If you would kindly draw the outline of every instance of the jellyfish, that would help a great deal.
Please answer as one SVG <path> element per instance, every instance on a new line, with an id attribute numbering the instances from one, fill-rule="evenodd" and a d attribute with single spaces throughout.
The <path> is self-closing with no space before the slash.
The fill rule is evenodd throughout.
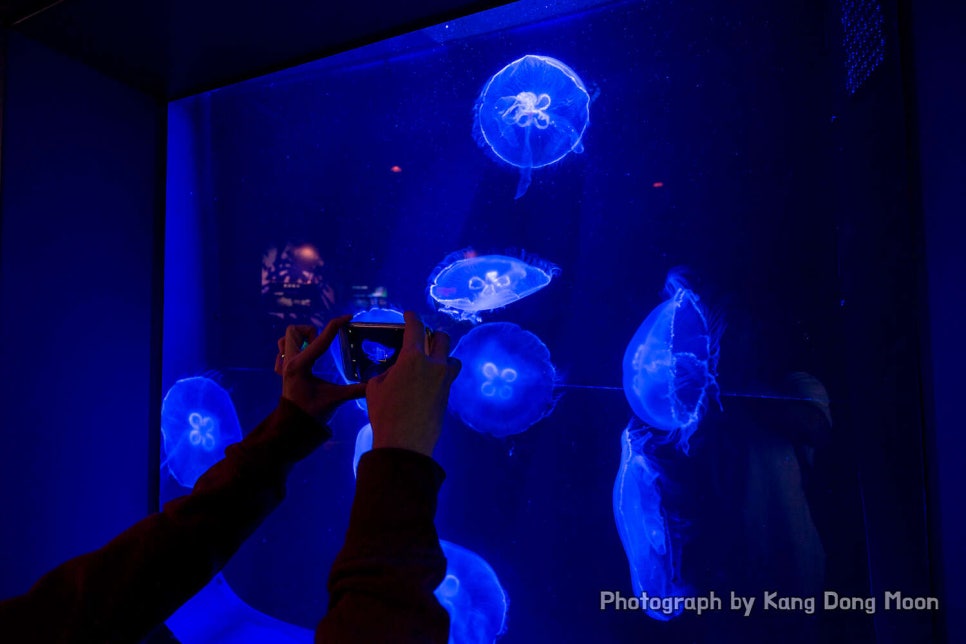
<path id="1" fill-rule="evenodd" d="M 446 576 L 434 592 L 441 605 L 449 612 L 451 622 L 449 644 L 492 644 L 505 629 L 508 604 L 507 596 L 491 566 L 479 555 L 465 548 L 444 540 L 439 540 L 447 561 Z"/>
<path id="2" fill-rule="evenodd" d="M 222 574 L 218 573 L 210 582 L 166 620 L 165 624 L 178 641 L 184 644 L 207 644 L 214 642 L 229 644 L 260 644 L 264 642 L 275 644 L 310 644 L 315 641 L 313 630 L 287 623 L 252 608 L 234 592 Z"/>
<path id="3" fill-rule="evenodd" d="M 484 324 L 473 329 L 458 342 L 452 355 L 462 361 L 462 370 L 451 386 L 450 407 L 467 426 L 479 432 L 501 437 L 522 432 L 551 413 L 555 404 L 554 394 L 555 372 L 548 349 L 538 337 L 512 323 L 499 322 Z"/>
<path id="4" fill-rule="evenodd" d="M 590 97 L 582 81 L 567 65 L 551 57 L 536 55 L 527 55 L 510 63 L 486 82 L 475 106 L 474 132 L 481 147 L 488 147 L 497 158 L 521 170 L 515 199 L 525 194 L 531 181 L 532 169 L 554 164 L 571 152 L 583 152 L 582 138 L 589 122 Z"/>
<path id="5" fill-rule="evenodd" d="M 166 468 L 180 485 L 191 488 L 202 473 L 223 458 L 225 447 L 242 439 L 240 423 L 228 392 L 213 381 L 204 377 L 193 377 L 177 381 L 169 390 L 163 399 L 161 413 L 161 426 L 165 456 L 162 469 Z"/>
<path id="6" fill-rule="evenodd" d="M 648 443 L 655 440 L 655 435 L 640 425 L 639 421 L 633 420 L 621 435 L 621 461 L 613 492 L 613 507 L 616 525 L 629 563 L 634 592 L 639 598 L 644 591 L 651 597 L 658 598 L 687 596 L 691 593 L 681 577 L 681 564 L 682 538 L 675 526 L 675 519 L 665 506 L 661 491 L 664 475 L 656 459 L 650 451 Z M 659 621 L 667 621 L 684 611 L 678 606 L 663 610 L 645 609 L 648 615 Z"/>
<path id="7" fill-rule="evenodd" d="M 353 474 L 357 476 L 357 470 L 359 461 L 362 455 L 372 449 L 373 441 L 372 426 L 368 422 L 359 430 L 356 437 L 353 461 Z"/>
<path id="8" fill-rule="evenodd" d="M 650 312 L 633 336 L 625 352 L 623 363 L 623 386 L 626 397 L 636 415 L 650 426 L 670 433 L 669 440 L 677 440 L 678 446 L 687 454 L 689 440 L 706 410 L 709 400 L 718 401 L 717 368 L 720 325 L 710 321 L 707 311 L 678 271 L 669 272 L 665 287 L 668 299 Z"/>
<path id="9" fill-rule="evenodd" d="M 369 339 L 364 339 L 361 347 L 366 356 L 374 363 L 382 363 L 386 362 L 392 358 L 396 351 L 394 347 L 389 347 L 377 341 Z"/>
<path id="10" fill-rule="evenodd" d="M 449 613 L 451 622 L 449 643 L 454 644 L 492 644 L 505 629 L 508 599 L 492 567 L 478 555 L 465 548 L 441 539 L 440 543 L 447 562 L 446 576 L 434 592 L 440 603 Z M 372 449 L 372 424 L 365 424 L 357 434 L 353 464 L 353 471 L 355 476 L 361 456 Z"/>
<path id="11" fill-rule="evenodd" d="M 466 249 L 449 254 L 434 270 L 429 279 L 428 293 L 438 310 L 459 320 L 480 321 L 480 312 L 500 308 L 528 296 L 545 287 L 561 272 L 558 267 L 535 256 L 522 254 L 518 257 L 503 255 L 477 255 L 471 250 Z"/>

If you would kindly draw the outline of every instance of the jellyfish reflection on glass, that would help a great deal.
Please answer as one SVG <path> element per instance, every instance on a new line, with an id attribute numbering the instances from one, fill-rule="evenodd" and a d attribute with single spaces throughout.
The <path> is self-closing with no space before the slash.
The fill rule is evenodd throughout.
<path id="1" fill-rule="evenodd" d="M 487 147 L 502 161 L 519 168 L 520 176 L 515 198 L 523 197 L 529 187 L 532 169 L 554 164 L 571 152 L 583 152 L 582 138 L 589 122 L 590 97 L 583 83 L 573 70 L 559 60 L 547 56 L 527 55 L 508 64 L 486 82 L 475 106 L 474 132 L 481 147 Z"/>
<path id="2" fill-rule="evenodd" d="M 635 414 L 649 426 L 672 433 L 668 439 L 674 439 L 686 454 L 689 440 L 708 406 L 709 399 L 718 400 L 717 372 L 718 348 L 721 325 L 710 321 L 708 313 L 678 270 L 672 270 L 667 277 L 665 288 L 668 299 L 651 311 L 637 330 L 628 345 L 623 359 L 623 386 L 626 397 Z"/>
<path id="3" fill-rule="evenodd" d="M 452 354 L 462 362 L 462 370 L 452 385 L 450 395 L 450 407 L 467 426 L 479 432 L 501 437 L 522 432 L 552 412 L 555 402 L 553 391 L 555 383 L 555 369 L 550 360 L 549 350 L 537 336 L 512 323 L 499 322 L 484 324 L 473 329 L 458 342 Z"/>
<path id="4" fill-rule="evenodd" d="M 439 311 L 460 320 L 479 322 L 481 312 L 497 309 L 528 296 L 547 286 L 561 271 L 557 266 L 532 255 L 522 254 L 518 257 L 506 255 L 476 255 L 472 249 L 466 249 L 450 254 L 435 268 L 428 281 L 428 294 Z"/>
<path id="5" fill-rule="evenodd" d="M 224 457 L 224 451 L 227 446 L 242 439 L 241 429 L 234 406 L 228 393 L 211 379 L 203 377 L 193 377 L 177 381 L 169 390 L 163 399 L 161 413 L 161 426 L 165 456 L 162 467 L 167 469 L 178 483 L 185 487 L 193 487 L 200 475 Z"/>
<path id="6" fill-rule="evenodd" d="M 640 597 L 643 592 L 654 598 L 682 597 L 691 594 L 681 575 L 682 536 L 676 528 L 679 522 L 668 509 L 662 498 L 662 485 L 667 483 L 652 450 L 656 436 L 634 419 L 621 435 L 621 461 L 613 492 L 613 507 L 616 525 L 629 563 L 633 588 L 636 596 Z M 683 609 L 679 605 L 664 610 L 645 607 L 647 614 L 656 620 L 667 621 L 682 613 Z"/>
<path id="7" fill-rule="evenodd" d="M 434 592 L 441 605 L 449 612 L 451 622 L 449 643 L 454 644 L 492 644 L 505 629 L 508 599 L 493 569 L 482 557 L 467 549 L 447 541 L 439 540 L 447 561 L 446 576 Z"/>

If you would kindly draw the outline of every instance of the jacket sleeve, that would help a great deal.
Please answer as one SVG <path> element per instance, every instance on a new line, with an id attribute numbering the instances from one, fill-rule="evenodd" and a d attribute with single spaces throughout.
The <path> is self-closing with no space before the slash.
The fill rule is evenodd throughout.
<path id="1" fill-rule="evenodd" d="M 381 643 L 432 642 L 447 643 L 449 633 L 449 616 L 433 594 L 446 574 L 446 563 L 434 525 L 438 491 L 445 475 L 441 467 L 428 456 L 402 449 L 379 448 L 366 453 L 360 460 L 354 501 L 345 543 L 331 570 L 328 585 L 330 600 L 328 613 L 316 629 L 316 641 L 330 643 L 353 642 Z"/>
<path id="2" fill-rule="evenodd" d="M 200 477 L 191 493 L 168 502 L 161 511 L 143 519 L 98 550 L 70 560 L 45 575 L 24 595 L 0 603 L 0 632 L 6 642 L 136 642 L 202 588 L 219 571 L 247 537 L 284 498 L 286 476 L 291 467 L 330 437 L 330 431 L 283 397 L 275 411 L 241 441 L 226 448 L 226 456 Z"/>

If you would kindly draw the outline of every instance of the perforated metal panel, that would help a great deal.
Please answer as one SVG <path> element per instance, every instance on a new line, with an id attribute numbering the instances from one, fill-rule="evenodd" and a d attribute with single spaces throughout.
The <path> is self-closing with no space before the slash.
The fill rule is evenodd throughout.
<path id="1" fill-rule="evenodd" d="M 855 94 L 884 59 L 885 51 L 884 18 L 881 4 L 871 0 L 842 0 L 843 43 L 846 55 L 846 86 L 849 94 Z"/>

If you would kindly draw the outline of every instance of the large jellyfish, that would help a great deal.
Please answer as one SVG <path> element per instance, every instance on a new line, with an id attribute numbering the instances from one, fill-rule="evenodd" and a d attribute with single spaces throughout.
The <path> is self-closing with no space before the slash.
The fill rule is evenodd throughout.
<path id="1" fill-rule="evenodd" d="M 645 591 L 651 598 L 681 597 L 689 594 L 689 590 L 681 577 L 681 554 L 683 542 L 674 516 L 666 507 L 662 499 L 662 488 L 665 476 L 652 452 L 655 436 L 635 420 L 621 434 L 622 447 L 620 467 L 615 481 L 613 493 L 613 510 L 618 531 L 628 559 L 634 591 L 639 598 Z M 684 611 L 679 607 L 665 610 L 644 608 L 650 617 L 666 622 Z"/>
<path id="2" fill-rule="evenodd" d="M 509 63 L 486 82 L 476 103 L 474 129 L 479 145 L 488 147 L 498 158 L 520 169 L 520 176 L 515 198 L 520 198 L 525 194 L 531 181 L 531 170 L 558 162 L 570 152 L 583 152 L 582 138 L 589 121 L 590 97 L 582 81 L 567 65 L 549 56 L 528 55 Z"/>
<path id="3" fill-rule="evenodd" d="M 668 299 L 649 313 L 630 341 L 623 359 L 623 386 L 626 397 L 636 415 L 650 426 L 669 432 L 684 452 L 688 452 L 688 440 L 695 430 L 706 409 L 709 399 L 717 401 L 719 392 L 716 380 L 720 325 L 709 321 L 708 313 L 679 272 L 670 271 L 665 286 Z"/>
<path id="4" fill-rule="evenodd" d="M 251 607 L 233 591 L 220 572 L 207 585 L 166 620 L 165 624 L 180 643 L 185 644 L 260 644 L 267 642 L 274 644 L 311 644 L 314 640 L 314 630 L 293 625 L 265 614 Z"/>
<path id="5" fill-rule="evenodd" d="M 167 468 L 179 485 L 192 488 L 200 475 L 224 457 L 224 451 L 227 446 L 242 439 L 241 427 L 229 393 L 213 381 L 204 377 L 193 377 L 177 381 L 169 390 L 162 402 L 161 426 L 165 456 L 161 469 Z"/>
<path id="6" fill-rule="evenodd" d="M 480 556 L 465 548 L 444 540 L 439 540 L 447 561 L 446 576 L 434 593 L 440 603 L 450 614 L 451 622 L 449 643 L 454 644 L 492 644 L 505 629 L 508 599 L 492 567 Z"/>
<path id="7" fill-rule="evenodd" d="M 557 266 L 533 256 L 523 254 L 519 257 L 504 255 L 477 255 L 469 248 L 449 254 L 434 270 L 429 279 L 428 291 L 431 298 L 440 311 L 460 320 L 480 322 L 480 312 L 500 308 L 525 297 L 545 287 L 560 271 Z"/>
<path id="8" fill-rule="evenodd" d="M 501 437 L 522 432 L 552 412 L 555 402 L 553 392 L 555 381 L 555 372 L 548 349 L 538 337 L 512 323 L 499 322 L 484 324 L 473 329 L 458 342 L 452 355 L 462 361 L 462 370 L 451 386 L 450 407 L 466 425 L 479 432 Z"/>

